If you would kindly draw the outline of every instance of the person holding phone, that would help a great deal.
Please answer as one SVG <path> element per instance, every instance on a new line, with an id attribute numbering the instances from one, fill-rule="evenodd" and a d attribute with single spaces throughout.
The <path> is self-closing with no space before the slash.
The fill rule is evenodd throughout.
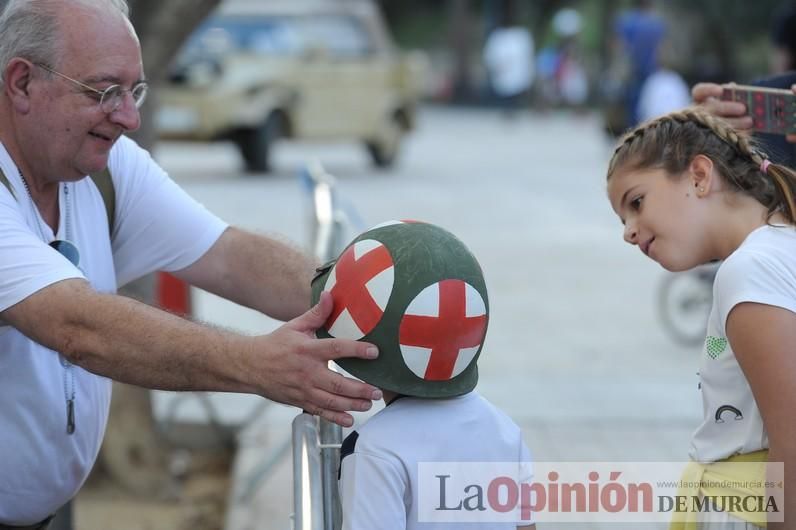
<path id="1" fill-rule="evenodd" d="M 753 82 L 755 86 L 770 88 L 788 89 L 796 93 L 796 6 L 791 2 L 783 4 L 775 13 L 771 27 L 771 41 L 774 49 L 770 65 L 773 75 Z M 743 103 L 721 100 L 722 86 L 714 83 L 698 83 L 692 89 L 693 101 L 715 116 L 722 118 L 738 131 L 750 131 L 753 126 L 752 119 L 748 114 L 748 110 Z M 773 161 L 796 169 L 796 135 L 785 135 L 755 132 L 755 136 L 770 156 Z"/>

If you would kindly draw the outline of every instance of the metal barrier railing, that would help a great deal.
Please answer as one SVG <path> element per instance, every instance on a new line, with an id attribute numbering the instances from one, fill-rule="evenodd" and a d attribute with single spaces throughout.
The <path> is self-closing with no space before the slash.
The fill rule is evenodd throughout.
<path id="1" fill-rule="evenodd" d="M 293 467 L 294 479 L 293 488 L 294 510 L 293 518 L 295 530 L 324 530 L 325 522 L 323 507 L 323 490 L 321 456 L 318 418 L 305 413 L 297 415 L 292 424 L 293 440 Z"/>
<path id="2" fill-rule="evenodd" d="M 342 432 L 339 426 L 303 412 L 295 418 L 292 425 L 293 432 L 294 512 L 294 530 L 339 530 L 342 521 L 337 483 L 337 471 L 339 463 L 339 452 Z"/>
<path id="3" fill-rule="evenodd" d="M 321 474 L 323 493 L 323 502 L 324 524 L 326 529 L 337 530 L 341 529 L 342 517 L 337 478 L 340 461 L 340 450 L 342 442 L 342 427 L 322 419 L 319 420 L 320 428 Z"/>
<path id="4" fill-rule="evenodd" d="M 342 441 L 342 430 L 340 426 L 303 412 L 293 420 L 294 530 L 339 530 L 342 525 L 342 518 L 337 481 L 337 475 L 340 462 L 340 449 Z M 315 256 L 323 263 L 336 256 L 341 249 L 346 228 L 351 220 L 340 207 L 334 193 L 334 178 L 323 170 L 320 164 L 314 163 L 302 175 L 312 194 L 313 214 L 311 239 Z M 330 369 L 336 370 L 335 364 L 329 362 Z"/>

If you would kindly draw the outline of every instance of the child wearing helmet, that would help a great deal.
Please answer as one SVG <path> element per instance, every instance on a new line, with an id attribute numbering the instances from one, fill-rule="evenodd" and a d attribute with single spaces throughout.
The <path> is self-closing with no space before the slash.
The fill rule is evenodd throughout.
<path id="1" fill-rule="evenodd" d="M 424 479 L 436 494 L 440 491 L 437 477 L 420 476 L 419 463 L 444 462 L 517 463 L 517 480 L 531 481 L 530 456 L 517 425 L 474 391 L 478 377 L 477 364 L 487 328 L 489 309 L 486 287 L 480 266 L 468 249 L 452 234 L 432 224 L 413 222 L 390 222 L 378 226 L 358 236 L 335 261 L 321 268 L 313 282 L 313 297 L 316 302 L 323 290 L 331 292 L 335 307 L 326 324 L 317 331 L 319 337 L 343 337 L 370 342 L 379 346 L 380 356 L 376 361 L 338 360 L 338 364 L 351 374 L 382 389 L 386 406 L 343 441 L 339 483 L 344 530 L 454 529 L 466 522 L 467 529 L 533 528 L 527 517 L 508 520 L 476 522 L 466 510 L 450 510 L 448 523 L 430 522 L 429 514 L 419 506 L 418 492 Z"/>
<path id="2" fill-rule="evenodd" d="M 796 173 L 784 166 L 772 163 L 750 138 L 702 110 L 687 109 L 646 122 L 624 136 L 613 154 L 607 174 L 609 202 L 624 225 L 624 239 L 669 271 L 684 271 L 711 261 L 722 261 L 714 281 L 713 300 L 699 372 L 704 418 L 692 439 L 690 455 L 693 463 L 685 469 L 683 484 L 695 485 L 681 494 L 694 499 L 764 496 L 777 502 L 779 517 L 796 509 L 796 481 L 793 473 L 785 473 L 783 498 L 781 470 L 771 463 L 784 462 L 785 467 L 796 465 L 796 433 L 792 410 L 796 404 L 796 232 Z M 694 528 L 711 523 L 710 528 L 765 528 L 767 513 L 743 511 L 731 506 L 730 510 L 676 513 L 672 528 Z M 767 490 L 755 486 L 768 480 L 779 485 Z"/>

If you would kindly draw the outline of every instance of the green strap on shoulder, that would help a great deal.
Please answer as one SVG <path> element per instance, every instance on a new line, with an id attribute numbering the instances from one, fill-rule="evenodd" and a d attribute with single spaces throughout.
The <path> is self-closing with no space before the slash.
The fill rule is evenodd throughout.
<path id="1" fill-rule="evenodd" d="M 0 168 L 0 183 L 2 183 L 9 191 L 12 195 L 16 199 L 12 188 L 10 184 L 10 183 L 2 170 L 2 168 Z"/>
<path id="2" fill-rule="evenodd" d="M 100 193 L 105 207 L 108 221 L 109 234 L 112 238 L 114 227 L 116 198 L 115 195 L 115 190 L 109 169 L 107 167 L 101 171 L 90 176 Z M 0 167 L 0 181 L 11 193 L 14 197 L 14 192 L 7 178 Z"/>
<path id="3" fill-rule="evenodd" d="M 106 167 L 101 171 L 90 176 L 100 193 L 105 206 L 109 230 L 109 236 L 113 236 L 115 217 L 115 211 L 116 201 L 115 190 L 109 169 Z"/>

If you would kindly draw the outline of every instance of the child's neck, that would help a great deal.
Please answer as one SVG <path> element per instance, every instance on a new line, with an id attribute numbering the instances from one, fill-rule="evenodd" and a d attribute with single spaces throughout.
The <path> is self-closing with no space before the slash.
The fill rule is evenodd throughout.
<path id="1" fill-rule="evenodd" d="M 400 395 L 400 394 L 385 389 L 381 389 L 382 391 L 383 396 L 383 400 L 386 405 L 393 401 L 396 397 Z"/>

